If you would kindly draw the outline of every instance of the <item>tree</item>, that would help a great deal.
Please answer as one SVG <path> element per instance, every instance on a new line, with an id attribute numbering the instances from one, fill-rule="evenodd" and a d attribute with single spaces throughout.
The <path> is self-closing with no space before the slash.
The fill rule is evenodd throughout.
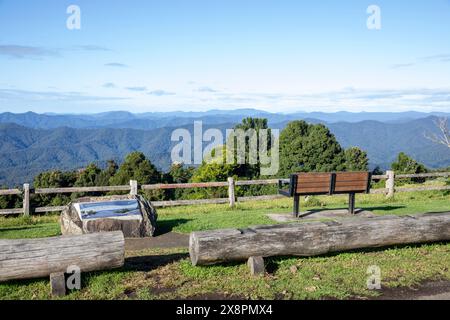
<path id="1" fill-rule="evenodd" d="M 126 156 L 125 160 L 119 168 L 117 172 L 111 179 L 111 183 L 114 185 L 124 185 L 129 184 L 129 180 L 136 180 L 140 184 L 155 184 L 160 182 L 161 176 L 156 168 L 146 157 L 142 152 L 136 152 L 133 152 Z"/>
<path id="2" fill-rule="evenodd" d="M 195 167 L 187 167 L 180 163 L 173 163 L 168 173 L 164 174 L 164 183 L 186 183 L 190 181 L 195 171 Z M 186 189 L 166 189 L 165 192 L 165 199 L 181 199 L 186 193 L 187 195 Z"/>
<path id="3" fill-rule="evenodd" d="M 106 186 L 110 185 L 111 179 L 117 172 L 118 168 L 118 167 L 117 163 L 113 160 L 109 160 L 108 159 L 106 168 L 100 172 L 97 176 L 96 183 L 96 185 L 101 186 Z"/>
<path id="4" fill-rule="evenodd" d="M 77 178 L 77 174 L 72 171 L 67 172 L 63 172 L 57 170 L 53 171 L 42 172 L 34 178 L 34 188 L 56 188 L 73 187 Z M 70 201 L 70 197 L 66 195 L 58 194 L 60 195 L 38 195 L 32 198 L 33 206 L 45 206 L 50 205 L 57 206 L 66 205 Z"/>
<path id="5" fill-rule="evenodd" d="M 98 177 L 101 172 L 101 170 L 96 164 L 92 163 L 82 170 L 77 179 L 75 183 L 75 186 L 80 187 L 85 187 L 96 186 L 96 184 Z"/>
<path id="6" fill-rule="evenodd" d="M 211 151 L 210 157 L 204 159 L 202 163 L 195 171 L 192 177 L 192 182 L 204 182 L 227 181 L 228 177 L 237 177 L 237 175 L 240 165 L 235 163 L 231 164 L 226 163 L 226 146 L 218 146 Z M 225 197 L 227 193 L 224 188 L 199 188 L 195 189 L 191 189 L 188 193 L 190 198 L 218 198 Z"/>
<path id="7" fill-rule="evenodd" d="M 397 173 L 409 174 L 413 174 L 426 173 L 428 170 L 423 164 L 419 163 L 415 160 L 402 152 L 398 154 L 396 161 L 391 164 L 391 168 Z M 424 182 L 424 178 L 413 178 L 412 181 L 419 183 Z"/>
<path id="8" fill-rule="evenodd" d="M 366 152 L 357 147 L 352 147 L 345 150 L 345 166 L 347 171 L 368 171 L 368 164 L 369 162 L 368 157 Z"/>
<path id="9" fill-rule="evenodd" d="M 256 136 L 256 143 L 257 141 L 256 150 L 257 154 L 252 155 L 256 160 L 256 164 L 250 164 L 250 150 L 249 145 L 250 141 L 250 137 L 246 135 L 245 142 L 245 164 L 240 164 L 237 168 L 236 174 L 240 177 L 244 177 L 250 179 L 256 178 L 260 176 L 260 161 L 258 151 L 260 148 L 259 134 L 262 129 L 268 130 L 267 139 L 267 151 L 270 151 L 271 146 L 272 136 L 271 132 L 269 128 L 267 119 L 263 118 L 257 118 L 247 117 L 234 127 L 235 130 L 241 130 L 248 133 L 253 132 Z M 236 146 L 237 139 L 233 137 Z M 235 153 L 235 159 L 237 159 L 237 150 Z"/>
<path id="10" fill-rule="evenodd" d="M 334 136 L 327 127 L 321 124 L 309 124 L 304 121 L 294 121 L 289 123 L 280 135 L 280 176 L 287 176 L 295 172 L 319 172 L 342 171 L 345 169 L 345 159 L 344 152 Z"/>
<path id="11" fill-rule="evenodd" d="M 196 168 L 190 167 L 186 167 L 181 163 L 173 163 L 168 173 L 169 179 L 168 179 L 170 183 L 187 183 L 192 177 L 194 173 L 195 169 Z"/>
<path id="12" fill-rule="evenodd" d="M 111 185 L 128 185 L 130 180 L 136 180 L 140 185 L 161 183 L 161 174 L 146 156 L 141 152 L 136 151 L 127 155 L 124 161 L 120 166 L 115 175 L 111 179 Z M 146 197 L 151 200 L 165 200 L 165 194 L 164 190 L 149 190 L 144 192 Z"/>
<path id="13" fill-rule="evenodd" d="M 24 198 L 20 195 L 7 195 L 3 196 L 0 196 L 0 209 L 18 208 L 22 207 L 22 198 Z M 2 186 L 4 187 L 0 187 L 0 191 L 2 189 L 10 189 L 6 186 Z"/>
<path id="14" fill-rule="evenodd" d="M 95 163 L 91 163 L 85 168 L 79 171 L 79 174 L 77 179 L 75 182 L 74 186 L 79 187 L 92 187 L 97 186 L 98 178 L 102 171 Z M 96 192 L 94 193 L 76 193 L 72 194 L 71 198 L 74 199 L 87 196 L 100 196 L 103 194 L 100 192 Z"/>
<path id="15" fill-rule="evenodd" d="M 450 130 L 448 124 L 448 118 L 444 117 L 442 117 L 434 121 L 437 128 L 438 128 L 439 132 L 440 133 L 437 133 L 425 134 L 426 138 L 427 138 L 435 143 L 440 144 L 441 144 L 450 148 Z"/>

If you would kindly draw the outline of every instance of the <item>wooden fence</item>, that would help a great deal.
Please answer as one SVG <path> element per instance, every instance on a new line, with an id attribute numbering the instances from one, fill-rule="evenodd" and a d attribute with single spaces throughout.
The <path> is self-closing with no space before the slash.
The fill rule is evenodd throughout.
<path id="1" fill-rule="evenodd" d="M 33 194 L 64 194 L 98 192 L 128 192 L 132 195 L 138 194 L 139 190 L 157 190 L 198 188 L 228 187 L 228 198 L 205 199 L 195 200 L 185 200 L 155 201 L 151 203 L 155 206 L 160 207 L 203 204 L 223 204 L 227 203 L 234 208 L 236 201 L 240 202 L 256 200 L 268 200 L 283 197 L 279 195 L 271 195 L 240 197 L 235 197 L 235 186 L 266 185 L 278 185 L 278 179 L 258 180 L 240 180 L 236 181 L 232 178 L 228 178 L 227 182 L 186 183 L 180 184 L 156 184 L 139 186 L 137 182 L 132 180 L 129 185 L 117 186 L 81 187 L 59 188 L 45 188 L 31 189 L 29 184 L 24 184 L 23 189 L 14 189 L 0 190 L 0 196 L 15 195 L 21 195 L 23 198 L 23 207 L 14 209 L 4 209 L 0 210 L 0 215 L 13 215 L 24 214 L 26 217 L 33 213 L 60 212 L 67 206 L 30 208 L 30 196 Z M 435 190 L 450 190 L 450 186 L 422 186 L 411 188 L 399 188 L 395 187 L 395 179 L 425 178 L 450 177 L 450 172 L 415 174 L 401 174 L 397 175 L 392 171 L 387 171 L 385 175 L 373 175 L 371 180 L 375 181 L 386 180 L 385 188 L 371 189 L 370 194 L 384 194 L 388 197 L 392 197 L 397 192 L 405 192 Z M 290 182 L 286 178 L 285 182 Z"/>

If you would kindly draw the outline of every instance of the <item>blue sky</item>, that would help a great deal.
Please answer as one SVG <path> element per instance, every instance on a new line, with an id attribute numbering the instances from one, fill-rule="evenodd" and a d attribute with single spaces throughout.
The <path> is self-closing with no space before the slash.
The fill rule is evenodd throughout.
<path id="1" fill-rule="evenodd" d="M 373 1 L 225 0 L 71 0 L 0 0 L 0 112 L 26 112 L 88 113 L 115 110 L 126 110 L 134 112 L 252 108 L 275 112 L 320 111 L 450 111 L 450 0 L 412 1 Z M 81 30 L 70 30 L 66 28 L 67 8 L 77 4 L 81 10 Z M 369 30 L 366 25 L 369 15 L 366 11 L 369 5 L 378 5 L 381 10 L 381 30 Z"/>

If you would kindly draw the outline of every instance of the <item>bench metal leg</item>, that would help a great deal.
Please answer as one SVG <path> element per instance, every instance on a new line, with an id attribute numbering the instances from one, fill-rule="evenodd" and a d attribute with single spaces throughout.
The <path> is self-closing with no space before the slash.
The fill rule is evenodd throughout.
<path id="1" fill-rule="evenodd" d="M 294 195 L 294 205 L 293 214 L 296 218 L 297 217 L 299 216 L 300 208 L 300 196 L 298 195 Z"/>
<path id="2" fill-rule="evenodd" d="M 355 214 L 355 195 L 354 193 L 350 193 L 349 196 L 349 214 Z"/>

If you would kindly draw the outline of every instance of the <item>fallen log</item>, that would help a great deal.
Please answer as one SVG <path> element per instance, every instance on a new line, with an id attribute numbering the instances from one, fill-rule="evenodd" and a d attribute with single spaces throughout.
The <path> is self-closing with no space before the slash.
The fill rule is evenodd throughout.
<path id="1" fill-rule="evenodd" d="M 230 229 L 211 231 L 195 232 L 191 233 L 189 249 L 192 265 L 204 265 L 232 261 L 244 261 L 251 257 L 292 256 L 311 256 L 355 249 L 396 245 L 442 241 L 450 240 L 450 213 L 439 213 L 408 216 L 388 216 L 365 218 L 349 218 L 335 221 L 314 222 L 252 227 L 245 229 Z"/>
<path id="2" fill-rule="evenodd" d="M 98 233 L 74 236 L 69 236 L 35 239 L 7 240 L 0 240 L 0 282 L 18 279 L 25 279 L 47 277 L 53 273 L 65 272 L 69 266 L 75 266 L 79 267 L 81 272 L 85 272 L 115 268 L 123 266 L 124 262 L 124 237 L 121 231 Z"/>

